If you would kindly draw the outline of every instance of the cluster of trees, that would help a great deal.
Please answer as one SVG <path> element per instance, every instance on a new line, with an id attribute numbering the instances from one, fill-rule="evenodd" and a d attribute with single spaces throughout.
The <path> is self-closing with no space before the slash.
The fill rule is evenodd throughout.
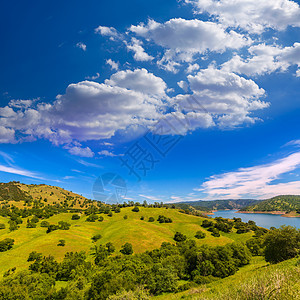
<path id="1" fill-rule="evenodd" d="M 46 233 L 49 233 L 56 230 L 69 230 L 71 225 L 70 223 L 62 221 L 59 221 L 57 225 L 55 224 L 50 224 L 47 229 Z"/>
<path id="2" fill-rule="evenodd" d="M 163 215 L 159 215 L 157 221 L 160 223 L 172 223 L 172 219 L 164 216 Z"/>
<path id="3" fill-rule="evenodd" d="M 11 249 L 14 244 L 14 239 L 8 238 L 5 239 L 1 241 L 0 242 L 0 252 L 9 251 L 7 250 Z"/>
<path id="4" fill-rule="evenodd" d="M 51 256 L 44 256 L 40 253 L 33 252 L 28 256 L 28 261 L 32 262 L 29 268 L 31 272 L 27 271 L 8 276 L 0 284 L 0 298 L 7 299 L 17 299 L 16 294 L 21 299 L 35 299 L 38 294 L 38 299 L 106 299 L 115 294 L 125 291 L 135 294 L 138 289 L 142 289 L 143 293 L 157 295 L 159 294 L 184 290 L 201 283 L 232 275 L 242 266 L 249 263 L 251 254 L 245 245 L 235 243 L 225 246 L 213 247 L 205 246 L 197 247 L 195 241 L 189 240 L 181 240 L 176 245 L 169 243 L 163 243 L 160 248 L 140 254 L 133 254 L 131 243 L 125 243 L 120 251 L 121 255 L 110 255 L 116 250 L 110 242 L 105 245 L 95 246 L 93 253 L 94 262 L 89 261 L 85 253 L 68 252 L 62 262 L 58 262 Z M 54 285 L 57 280 L 68 282 L 66 287 L 56 290 Z M 182 284 L 182 280 L 189 282 Z"/>

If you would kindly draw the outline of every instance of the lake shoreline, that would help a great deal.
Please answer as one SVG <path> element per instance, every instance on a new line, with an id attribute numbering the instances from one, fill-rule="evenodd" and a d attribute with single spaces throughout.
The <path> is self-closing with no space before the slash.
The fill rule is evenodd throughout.
<path id="1" fill-rule="evenodd" d="M 267 212 L 263 211 L 241 211 L 237 210 L 235 213 L 252 214 L 263 214 L 276 215 L 280 215 L 281 217 L 290 218 L 300 218 L 300 215 L 293 215 L 292 212 L 288 214 L 284 213 L 286 212 L 278 211 Z M 214 215 L 215 212 L 218 212 L 218 210 L 214 210 L 205 214 L 210 216 L 213 215 Z M 220 211 L 224 211 L 226 210 L 222 210 Z"/>

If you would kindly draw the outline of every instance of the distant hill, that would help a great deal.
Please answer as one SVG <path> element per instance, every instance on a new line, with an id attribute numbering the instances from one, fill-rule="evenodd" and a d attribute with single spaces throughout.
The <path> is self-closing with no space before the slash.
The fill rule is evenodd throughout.
<path id="1" fill-rule="evenodd" d="M 6 202 L 14 205 L 17 207 L 22 208 L 25 206 L 30 206 L 34 202 L 39 202 L 44 205 L 53 205 L 58 204 L 62 205 L 66 207 L 81 208 L 87 208 L 88 204 L 91 200 L 70 191 L 65 190 L 59 187 L 42 184 L 38 185 L 33 184 L 27 185 L 16 181 L 5 183 L 0 183 L 0 205 Z"/>
<path id="2" fill-rule="evenodd" d="M 264 212 L 273 212 L 277 211 L 289 213 L 292 212 L 296 212 L 300 213 L 300 196 L 298 195 L 280 195 L 282 196 L 277 196 L 270 199 L 264 200 L 259 202 L 255 204 L 252 204 L 242 209 L 243 211 Z"/>
<path id="3" fill-rule="evenodd" d="M 241 199 L 235 200 L 231 199 L 229 200 L 221 200 L 203 201 L 205 200 L 194 201 L 180 202 L 175 204 L 176 207 L 184 209 L 189 209 L 187 208 L 192 207 L 195 209 L 202 211 L 223 210 L 230 209 L 228 210 L 237 209 L 241 209 L 250 205 L 253 205 L 258 203 L 262 201 L 260 200 L 248 199 Z"/>

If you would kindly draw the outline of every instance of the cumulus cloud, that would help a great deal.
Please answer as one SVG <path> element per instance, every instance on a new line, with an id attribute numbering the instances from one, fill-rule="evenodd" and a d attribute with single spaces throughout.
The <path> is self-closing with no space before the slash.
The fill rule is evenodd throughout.
<path id="1" fill-rule="evenodd" d="M 108 64 L 111 68 L 113 70 L 118 70 L 119 68 L 119 63 L 114 61 L 110 59 L 108 59 L 107 61 L 106 59 L 106 64 Z"/>
<path id="2" fill-rule="evenodd" d="M 207 194 L 209 199 L 218 198 L 230 199 L 235 198 L 253 197 L 266 198 L 278 195 L 289 194 L 300 194 L 300 181 L 295 181 L 280 183 L 276 183 L 275 181 L 281 178 L 285 174 L 294 170 L 300 167 L 300 152 L 296 152 L 286 157 L 277 160 L 271 163 L 247 168 L 241 168 L 234 172 L 230 172 L 219 175 L 212 176 L 205 182 L 203 184 L 201 188 L 195 190 L 203 192 Z"/>
<path id="3" fill-rule="evenodd" d="M 67 145 L 63 148 L 68 149 L 68 150 L 70 154 L 83 157 L 93 157 L 94 155 L 93 151 L 88 147 L 81 147 L 83 146 L 79 143 L 75 143 L 75 145 Z"/>
<path id="4" fill-rule="evenodd" d="M 143 93 L 151 95 L 156 95 L 161 97 L 165 97 L 165 91 L 167 87 L 166 83 L 160 78 L 151 73 L 149 73 L 146 69 L 142 68 L 143 69 L 137 69 L 133 71 L 129 70 L 125 71 L 120 71 L 112 75 L 110 79 L 105 81 L 106 84 L 113 86 L 117 86 L 125 88 L 130 89 Z"/>
<path id="5" fill-rule="evenodd" d="M 132 42 L 130 44 L 126 43 L 127 49 L 134 52 L 134 59 L 137 61 L 150 61 L 154 59 L 155 58 L 147 54 L 142 46 L 143 43 L 137 39 L 136 38 L 132 38 Z"/>
<path id="6" fill-rule="evenodd" d="M 150 19 L 147 25 L 143 24 L 136 26 L 132 25 L 129 30 L 144 38 L 153 40 L 156 44 L 166 48 L 189 53 L 205 53 L 207 50 L 219 52 L 223 52 L 228 48 L 233 49 L 237 49 L 249 44 L 251 41 L 245 38 L 244 36 L 233 31 L 226 32 L 223 26 L 220 25 L 213 22 L 205 22 L 195 19 L 191 20 L 187 20 L 180 18 L 175 18 L 161 24 Z"/>
<path id="7" fill-rule="evenodd" d="M 258 99 L 264 95 L 265 91 L 258 86 L 255 82 L 249 79 L 246 79 L 235 74 L 216 69 L 212 66 L 207 69 L 200 70 L 195 76 L 191 75 L 187 76 L 189 84 L 194 96 L 209 113 L 213 116 L 216 124 L 221 127 L 233 127 L 245 123 L 255 123 L 256 118 L 251 116 L 250 113 L 256 110 L 267 108 L 270 104 Z M 178 101 L 184 108 L 187 96 L 183 96 Z"/>
<path id="8" fill-rule="evenodd" d="M 100 73 L 97 72 L 96 75 L 90 76 L 86 76 L 85 79 L 88 80 L 95 80 L 99 78 L 100 77 Z"/>
<path id="9" fill-rule="evenodd" d="M 185 0 L 185 2 L 193 4 L 199 14 L 206 13 L 216 18 L 221 23 L 226 26 L 240 28 L 253 33 L 262 33 L 265 29 L 270 28 L 277 30 L 284 30 L 289 26 L 300 27 L 300 10 L 299 6 L 296 2 L 288 0 L 262 0 L 258 1 L 250 0 Z"/>
<path id="10" fill-rule="evenodd" d="M 0 142 L 13 142 L 16 130 L 22 136 L 30 136 L 36 138 L 45 138 L 56 144 L 68 144 L 74 141 L 81 141 L 109 139 L 119 130 L 126 130 L 132 126 L 148 127 L 161 116 L 164 108 L 161 98 L 165 96 L 166 85 L 164 81 L 143 69 L 132 71 L 123 71 L 115 73 L 111 78 L 104 83 L 85 81 L 69 85 L 64 95 L 58 95 L 56 100 L 52 103 L 40 103 L 35 107 L 30 107 L 26 109 L 14 108 L 8 106 L 0 108 Z M 91 155 L 90 149 L 76 146 L 68 149 L 70 153 L 90 157 Z"/>
<path id="11" fill-rule="evenodd" d="M 300 68 L 300 43 L 294 43 L 294 45 L 290 47 L 281 47 L 274 45 L 258 44 L 260 45 L 251 46 L 248 50 L 251 56 L 251 57 L 244 59 L 239 56 L 240 55 L 235 55 L 232 59 L 223 64 L 222 67 L 225 71 L 234 72 L 247 75 L 247 76 L 268 74 L 273 72 L 277 70 L 280 71 L 286 71 L 289 66 L 296 65 Z"/>

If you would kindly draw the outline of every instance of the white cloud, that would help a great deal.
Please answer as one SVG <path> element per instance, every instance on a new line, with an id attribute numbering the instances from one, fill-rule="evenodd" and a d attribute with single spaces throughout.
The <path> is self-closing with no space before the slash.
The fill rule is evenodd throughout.
<path id="1" fill-rule="evenodd" d="M 106 150 L 103 150 L 97 153 L 101 156 L 116 157 L 121 155 L 117 155 L 110 151 Z"/>
<path id="2" fill-rule="evenodd" d="M 10 128 L 7 128 L 3 126 L 0 126 L 0 143 L 14 143 L 16 142 L 15 137 L 15 130 Z"/>
<path id="3" fill-rule="evenodd" d="M 166 83 L 160 78 L 151 73 L 149 73 L 146 69 L 142 68 L 143 69 L 137 69 L 133 71 L 129 70 L 125 71 L 120 71 L 112 75 L 110 79 L 105 81 L 106 84 L 113 86 L 117 86 L 129 89 L 135 90 L 135 91 L 151 95 L 155 95 L 161 97 L 165 97 L 165 91 L 167 87 Z"/>
<path id="4" fill-rule="evenodd" d="M 296 181 L 284 183 L 274 183 L 274 181 L 280 179 L 282 175 L 292 171 L 300 167 L 300 152 L 296 152 L 282 159 L 280 159 L 268 164 L 256 166 L 248 168 L 242 168 L 234 172 L 230 172 L 219 175 L 211 176 L 208 181 L 204 182 L 201 188 L 196 190 L 206 193 L 210 199 L 217 198 L 236 198 L 253 197 L 266 198 L 278 195 L 289 194 L 300 194 L 300 181 Z"/>
<path id="5" fill-rule="evenodd" d="M 68 149 L 68 150 L 70 154 L 82 157 L 93 157 L 94 155 L 93 151 L 88 147 L 84 148 L 79 144 L 80 145 L 67 145 L 63 148 Z"/>
<path id="6" fill-rule="evenodd" d="M 33 178 L 40 179 L 44 179 L 40 177 L 33 172 L 17 168 L 13 167 L 9 167 L 1 165 L 0 166 L 0 172 L 2 172 L 14 174 L 23 176 Z"/>
<path id="7" fill-rule="evenodd" d="M 142 42 L 135 38 L 132 38 L 132 43 L 130 44 L 126 43 L 127 49 L 134 52 L 134 59 L 137 61 L 150 61 L 154 59 L 155 58 L 147 54 L 142 46 Z"/>
<path id="8" fill-rule="evenodd" d="M 199 65 L 195 63 L 196 64 L 189 64 L 188 68 L 186 69 L 186 73 L 194 73 L 192 72 L 196 71 L 200 69 L 200 66 Z"/>
<path id="9" fill-rule="evenodd" d="M 258 110 L 268 107 L 270 104 L 259 100 L 265 93 L 254 81 L 241 77 L 233 73 L 229 73 L 222 70 L 218 70 L 213 67 L 208 67 L 210 68 L 201 70 L 195 76 L 189 75 L 188 78 L 189 84 L 194 96 L 197 100 L 205 109 L 208 113 L 212 115 L 216 124 L 220 127 L 232 127 L 240 125 L 244 123 L 254 123 L 256 119 L 249 114 L 253 111 Z M 190 96 L 177 97 L 177 102 L 184 107 L 189 104 L 185 102 Z"/>
<path id="10" fill-rule="evenodd" d="M 99 78 L 100 77 L 100 73 L 97 72 L 96 75 L 90 76 L 86 76 L 85 79 L 88 80 L 95 80 Z"/>
<path id="11" fill-rule="evenodd" d="M 86 51 L 87 47 L 84 43 L 80 42 L 79 41 L 76 45 L 76 47 L 82 49 L 84 51 Z"/>
<path id="12" fill-rule="evenodd" d="M 290 47 L 286 47 L 282 48 L 278 46 L 274 45 L 269 45 L 261 44 L 253 46 L 248 49 L 249 52 L 252 57 L 245 59 L 241 58 L 239 55 L 235 55 L 232 59 L 222 65 L 222 69 L 226 71 L 239 73 L 240 74 L 244 74 L 249 76 L 254 75 L 259 75 L 268 74 L 273 72 L 277 70 L 280 71 L 286 71 L 287 68 L 292 65 L 296 65 L 300 68 L 300 43 L 294 43 L 294 45 Z"/>
<path id="13" fill-rule="evenodd" d="M 122 37 L 122 35 L 113 27 L 100 26 L 95 29 L 95 33 L 99 34 L 103 36 L 109 36 L 111 40 L 121 39 Z"/>
<path id="14" fill-rule="evenodd" d="M 212 22 L 205 22 L 195 19 L 191 20 L 187 20 L 180 18 L 174 18 L 162 24 L 150 19 L 147 25 L 143 24 L 136 26 L 131 26 L 129 30 L 144 38 L 153 40 L 156 44 L 168 49 L 172 49 L 178 52 L 184 52 L 192 54 L 199 53 L 205 53 L 207 50 L 219 52 L 223 52 L 227 49 L 238 49 L 248 44 L 252 41 L 244 37 L 244 36 L 233 31 L 226 32 L 223 26 Z"/>
<path id="15" fill-rule="evenodd" d="M 186 92 L 188 91 L 188 86 L 189 86 L 187 82 L 182 80 L 182 81 L 177 82 L 177 85 Z"/>
<path id="16" fill-rule="evenodd" d="M 252 33 L 262 33 L 267 28 L 272 28 L 278 30 L 284 30 L 289 26 L 300 27 L 300 10 L 299 6 L 296 2 L 287 0 L 262 0 L 258 1 L 252 0 L 185 0 L 186 3 L 191 3 L 195 6 L 198 13 L 202 13 L 206 12 L 217 19 L 218 21 L 226 26 L 231 27 L 241 28 Z"/>
<path id="17" fill-rule="evenodd" d="M 293 140 L 284 145 L 285 146 L 300 146 L 300 140 Z"/>
<path id="18" fill-rule="evenodd" d="M 118 70 L 119 68 L 119 63 L 114 61 L 110 59 L 108 59 L 107 61 L 106 59 L 106 64 L 110 65 L 111 69 L 114 70 Z"/>

